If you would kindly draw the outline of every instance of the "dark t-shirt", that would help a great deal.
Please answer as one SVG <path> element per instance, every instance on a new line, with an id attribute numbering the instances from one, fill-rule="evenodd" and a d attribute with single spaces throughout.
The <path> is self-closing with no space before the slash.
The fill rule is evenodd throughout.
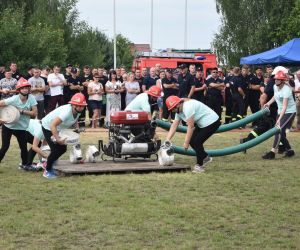
<path id="1" fill-rule="evenodd" d="M 179 97 L 183 98 L 184 97 L 188 97 L 189 94 L 192 87 L 195 83 L 194 82 L 194 77 L 188 72 L 185 74 L 187 75 L 179 74 L 178 78 L 179 90 Z"/>
<path id="2" fill-rule="evenodd" d="M 29 74 L 27 74 L 27 75 L 23 77 L 27 80 L 28 80 L 33 76 Z"/>
<path id="3" fill-rule="evenodd" d="M 270 101 L 274 95 L 274 89 L 275 81 L 274 79 L 270 79 L 266 86 L 265 87 L 264 92 L 267 96 L 267 98 L 266 102 Z M 270 107 L 269 110 L 270 108 L 271 115 L 276 117 L 277 113 L 277 105 L 275 101 Z"/>
<path id="4" fill-rule="evenodd" d="M 72 78 L 74 77 L 69 77 L 67 81 L 70 85 L 71 85 L 71 84 L 76 86 L 77 85 L 81 85 L 82 87 L 82 83 L 80 77 Z M 65 86 L 67 91 L 67 96 L 71 97 L 75 94 L 81 92 L 78 90 L 73 90 L 69 87 L 71 86 Z M 64 90 L 65 91 L 65 87 Z M 65 94 L 65 92 L 63 93 Z"/>
<path id="5" fill-rule="evenodd" d="M 264 78 L 263 77 L 259 78 L 256 76 L 252 74 L 250 74 L 249 77 L 249 81 L 251 85 L 256 85 L 261 86 L 261 83 L 264 82 Z M 260 90 L 257 90 L 249 89 L 249 94 L 250 98 L 256 98 L 258 100 L 260 96 Z"/>
<path id="6" fill-rule="evenodd" d="M 2 74 L 0 71 L 0 80 L 4 78 L 5 78 L 5 73 L 3 72 Z"/>
<path id="7" fill-rule="evenodd" d="M 232 93 L 231 92 L 232 87 L 233 83 L 232 78 L 233 80 L 233 76 L 231 75 L 227 75 L 229 76 L 225 77 L 224 84 L 225 82 L 225 95 L 226 97 L 230 97 Z M 229 84 L 229 87 L 226 86 L 226 84 Z"/>
<path id="8" fill-rule="evenodd" d="M 139 83 L 141 93 L 142 91 L 142 86 L 144 81 L 144 77 L 139 77 L 141 78 L 135 78 L 135 81 Z"/>
<path id="9" fill-rule="evenodd" d="M 160 78 L 157 77 L 153 78 L 149 76 L 145 78 L 143 84 L 144 85 L 145 85 L 147 91 L 151 86 L 152 86 L 156 85 L 156 81 Z"/>
<path id="10" fill-rule="evenodd" d="M 212 77 L 207 80 L 206 79 L 206 84 L 208 88 L 207 92 L 208 96 L 213 96 L 218 98 L 222 98 L 221 91 L 221 90 L 214 88 L 210 88 L 209 85 L 211 83 L 216 83 L 221 85 L 221 84 L 225 82 L 222 79 L 218 78 L 216 78 L 216 79 Z"/>
<path id="11" fill-rule="evenodd" d="M 192 99 L 198 100 L 199 101 L 204 102 L 204 90 L 200 91 L 195 91 L 192 97 Z M 204 79 L 202 78 L 199 79 L 195 77 L 194 79 L 195 87 L 198 88 L 202 87 L 205 83 L 204 84 Z"/>
<path id="12" fill-rule="evenodd" d="M 16 72 L 12 74 L 12 77 L 16 79 L 18 81 L 22 76 L 17 70 Z"/>
<path id="13" fill-rule="evenodd" d="M 163 85 L 165 84 L 170 85 L 175 83 L 176 85 L 177 81 L 174 77 L 172 77 L 169 79 L 166 77 L 162 79 L 162 83 L 164 95 L 165 98 L 170 96 L 172 95 L 176 95 L 177 97 L 178 93 L 178 89 L 170 88 L 165 88 Z"/>
<path id="14" fill-rule="evenodd" d="M 105 90 L 105 85 L 108 80 L 108 77 L 107 77 L 103 75 L 104 76 L 99 76 L 99 81 L 102 85 L 103 89 L 104 92 Z"/>
<path id="15" fill-rule="evenodd" d="M 87 76 L 83 76 L 79 78 L 81 79 L 81 84 L 85 83 L 83 82 L 88 82 L 93 80 L 93 76 L 91 74 Z M 88 99 L 87 88 L 88 87 L 84 86 L 84 90 L 81 92 L 85 95 L 86 99 Z"/>

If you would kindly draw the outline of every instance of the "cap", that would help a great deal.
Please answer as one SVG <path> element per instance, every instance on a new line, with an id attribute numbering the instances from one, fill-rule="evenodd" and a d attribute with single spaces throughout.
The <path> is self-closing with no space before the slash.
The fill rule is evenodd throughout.
<path id="1" fill-rule="evenodd" d="M 71 64 L 67 64 L 66 67 L 66 68 L 71 67 L 73 66 Z"/>
<path id="2" fill-rule="evenodd" d="M 77 68 L 73 67 L 71 70 L 71 74 L 72 73 L 76 74 L 77 72 Z"/>
<path id="3" fill-rule="evenodd" d="M 171 73 L 173 73 L 172 69 L 166 69 L 166 72 Z"/>
<path id="4" fill-rule="evenodd" d="M 187 64 L 184 63 L 180 65 L 179 68 L 182 69 L 188 68 Z"/>
<path id="5" fill-rule="evenodd" d="M 197 67 L 196 70 L 196 71 L 200 72 L 198 71 L 203 71 L 201 67 Z"/>

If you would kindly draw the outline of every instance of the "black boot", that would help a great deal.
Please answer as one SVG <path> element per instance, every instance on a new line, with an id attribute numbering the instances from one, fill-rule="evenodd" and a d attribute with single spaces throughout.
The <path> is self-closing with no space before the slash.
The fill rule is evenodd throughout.
<path id="1" fill-rule="evenodd" d="M 290 149 L 286 151 L 284 157 L 293 157 L 295 154 L 294 150 Z"/>
<path id="2" fill-rule="evenodd" d="M 264 159 L 275 159 L 275 153 L 271 151 L 270 151 L 261 157 Z"/>

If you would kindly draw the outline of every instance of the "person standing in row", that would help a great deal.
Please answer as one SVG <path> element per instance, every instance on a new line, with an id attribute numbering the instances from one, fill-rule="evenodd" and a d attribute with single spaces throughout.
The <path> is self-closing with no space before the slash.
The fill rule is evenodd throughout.
<path id="1" fill-rule="evenodd" d="M 9 124 L 0 121 L 3 124 L 2 129 L 2 143 L 0 151 L 0 162 L 1 162 L 10 146 L 10 141 L 13 134 L 16 137 L 21 151 L 21 158 L 22 162 L 20 167 L 25 170 L 29 170 L 27 163 L 28 156 L 26 134 L 26 130 L 29 124 L 30 118 L 35 118 L 37 114 L 37 103 L 33 95 L 30 94 L 30 89 L 31 85 L 25 79 L 21 77 L 18 82 L 16 89 L 19 94 L 6 99 L 0 101 L 0 107 L 11 105 L 15 106 L 20 112 L 20 116 L 19 120 L 15 123 Z"/>
<path id="2" fill-rule="evenodd" d="M 44 109 L 44 100 L 45 84 L 44 79 L 40 77 L 40 70 L 37 68 L 33 68 L 33 77 L 29 78 L 28 82 L 31 84 L 31 93 L 35 98 L 37 102 L 38 115 L 37 116 L 38 119 L 42 119 L 43 118 L 45 114 Z"/>
<path id="3" fill-rule="evenodd" d="M 217 113 L 219 117 L 219 118 L 221 122 L 222 106 L 223 100 L 221 92 L 225 87 L 224 81 L 218 77 L 218 70 L 217 68 L 213 68 L 211 72 L 211 78 L 210 78 L 206 81 L 207 89 L 207 106 L 209 107 Z"/>
<path id="4" fill-rule="evenodd" d="M 110 122 L 110 114 L 115 111 L 120 111 L 121 109 L 121 97 L 120 93 L 124 92 L 124 90 L 121 82 L 117 80 L 117 74 L 115 70 L 111 70 L 109 75 L 109 79 L 106 84 L 105 86 L 105 90 L 107 99 L 106 108 L 106 122 L 108 126 Z"/>
<path id="5" fill-rule="evenodd" d="M 135 77 L 133 73 L 129 73 L 128 76 L 128 80 L 125 84 L 126 94 L 126 106 L 128 106 L 131 101 L 140 93 L 140 87 L 139 83 L 135 80 Z"/>
<path id="6" fill-rule="evenodd" d="M 102 84 L 99 81 L 100 77 L 98 73 L 97 73 L 93 75 L 94 81 L 90 82 L 88 86 L 88 92 L 89 98 L 88 103 L 90 107 L 91 107 L 93 111 L 92 122 L 92 128 L 97 128 L 99 124 L 99 120 L 101 116 L 102 102 L 102 97 L 103 93 L 104 93 Z"/>
<path id="7" fill-rule="evenodd" d="M 16 91 L 17 80 L 16 79 L 12 77 L 12 73 L 9 69 L 8 71 L 5 71 L 5 77 L 0 80 L 0 87 L 1 99 L 5 99 L 10 97 L 14 95 L 15 95 Z"/>
<path id="8" fill-rule="evenodd" d="M 64 104 L 63 87 L 65 83 L 66 85 L 66 81 L 63 75 L 63 74 L 60 73 L 60 66 L 56 65 L 55 65 L 53 69 L 53 73 L 52 73 L 48 75 L 48 84 L 49 82 L 51 96 L 49 104 L 49 112 L 50 112 L 56 108 L 56 106 L 61 106 Z"/>

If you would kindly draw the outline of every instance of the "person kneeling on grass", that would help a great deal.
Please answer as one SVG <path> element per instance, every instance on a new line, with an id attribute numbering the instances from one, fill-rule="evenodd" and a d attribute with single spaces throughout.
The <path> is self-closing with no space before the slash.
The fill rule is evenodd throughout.
<path id="1" fill-rule="evenodd" d="M 42 158 L 47 159 L 48 155 L 44 152 L 42 151 L 40 147 L 44 139 L 44 135 L 42 129 L 41 122 L 38 120 L 34 119 L 30 119 L 30 121 L 27 129 L 26 130 L 26 135 L 27 143 L 31 144 L 32 146 L 28 153 L 27 167 L 28 166 L 30 166 L 30 169 L 34 171 L 38 171 L 42 169 L 37 166 L 38 165 L 33 165 L 33 161 L 36 154 L 37 152 Z"/>
<path id="2" fill-rule="evenodd" d="M 20 117 L 18 121 L 14 123 L 7 124 L 2 121 L 0 121 L 3 124 L 2 129 L 2 145 L 0 151 L 0 163 L 9 149 L 11 137 L 13 134 L 17 139 L 19 146 L 21 150 L 21 156 L 22 162 L 19 167 L 20 169 L 27 170 L 32 170 L 31 166 L 27 166 L 28 153 L 27 149 L 26 132 L 30 119 L 31 118 L 35 118 L 37 114 L 37 103 L 34 97 L 30 92 L 31 85 L 24 78 L 20 78 L 17 84 L 16 89 L 19 94 L 6 99 L 0 101 L 0 107 L 11 105 L 15 106 L 20 112 Z"/>
<path id="3" fill-rule="evenodd" d="M 84 109 L 87 104 L 84 95 L 80 93 L 76 93 L 71 99 L 68 104 L 59 107 L 51 112 L 46 116 L 42 120 L 42 127 L 43 133 L 51 151 L 47 159 L 46 169 L 43 174 L 44 177 L 50 179 L 56 178 L 56 175 L 53 169 L 53 165 L 56 160 L 67 151 L 67 147 L 65 144 L 65 140 L 60 137 L 59 134 L 60 131 L 71 127 L 76 123 L 81 113 Z M 53 141 L 51 137 L 55 138 L 55 142 Z"/>
<path id="4" fill-rule="evenodd" d="M 286 137 L 286 129 L 290 127 L 296 113 L 296 105 L 293 96 L 292 89 L 289 85 L 288 76 L 282 71 L 278 71 L 275 75 L 274 95 L 271 100 L 266 103 L 264 107 L 268 107 L 276 101 L 278 108 L 278 113 L 276 125 L 281 127 L 281 131 L 275 135 L 273 146 L 269 152 L 262 156 L 263 159 L 274 159 L 277 152 L 278 154 L 278 146 L 281 140 L 283 145 L 286 150 L 285 157 L 291 157 L 295 155 L 295 151 L 291 149 L 289 142 Z"/>
<path id="5" fill-rule="evenodd" d="M 204 172 L 204 165 L 212 161 L 212 157 L 208 156 L 204 149 L 203 145 L 206 140 L 216 132 L 220 125 L 219 116 L 214 111 L 204 104 L 198 101 L 190 99 L 184 98 L 182 99 L 176 96 L 171 96 L 166 99 L 166 104 L 169 110 L 176 113 L 174 122 L 172 124 L 167 136 L 166 140 L 169 141 L 172 139 L 181 120 L 185 121 L 187 124 L 187 131 L 184 142 L 183 147 L 187 150 L 190 144 L 195 151 L 197 159 L 197 163 L 194 168 L 193 173 L 199 173 Z"/>

